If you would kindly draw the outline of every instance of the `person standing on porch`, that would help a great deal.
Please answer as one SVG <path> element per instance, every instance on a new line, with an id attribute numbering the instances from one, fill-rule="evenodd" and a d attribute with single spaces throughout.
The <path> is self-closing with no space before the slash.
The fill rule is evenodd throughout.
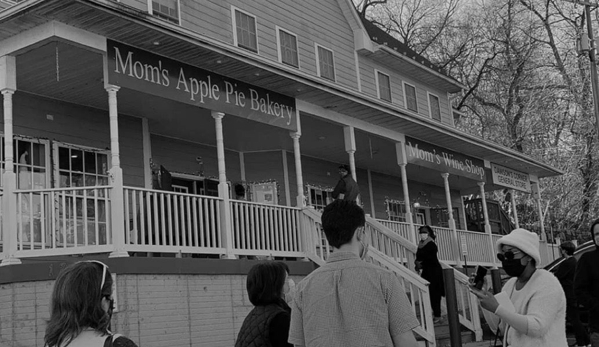
<path id="1" fill-rule="evenodd" d="M 414 347 L 418 345 L 412 330 L 419 325 L 410 303 L 397 276 L 391 271 L 363 261 L 369 246 L 364 242 L 365 215 L 363 209 L 354 202 L 341 200 L 336 200 L 325 207 L 321 218 L 325 236 L 334 250 L 328 257 L 326 264 L 317 269 L 297 284 L 291 312 L 291 323 L 288 341 L 295 346 L 316 347 L 352 347 L 375 346 Z"/>
<path id="2" fill-rule="evenodd" d="M 350 168 L 346 165 L 341 165 L 338 169 L 340 179 L 334 189 L 332 193 L 332 198 L 342 200 L 356 202 L 360 194 L 358 185 L 350 173 Z"/>
<path id="3" fill-rule="evenodd" d="M 557 278 L 562 286 L 566 297 L 566 317 L 570 322 L 575 334 L 577 346 L 586 346 L 590 343 L 588 335 L 580 320 L 579 310 L 573 287 L 575 273 L 577 264 L 576 259 L 572 256 L 576 248 L 576 247 L 572 242 L 568 241 L 560 244 L 560 253 L 564 259 L 560 265 L 554 270 L 554 274 Z"/>
<path id="4" fill-rule="evenodd" d="M 589 324 L 591 347 L 599 347 L 599 256 L 599 218 L 593 222 L 590 229 L 592 239 L 595 245 L 595 250 L 584 253 L 578 261 L 575 275 L 574 286 L 575 295 L 579 303 L 589 310 Z"/>
<path id="5" fill-rule="evenodd" d="M 416 254 L 415 265 L 416 270 L 422 270 L 421 276 L 429 282 L 429 292 L 433 314 L 433 324 L 441 323 L 441 299 L 445 294 L 442 267 L 437 257 L 438 249 L 435 242 L 436 236 L 432 228 L 428 225 L 424 225 L 419 228 L 420 240 Z"/>

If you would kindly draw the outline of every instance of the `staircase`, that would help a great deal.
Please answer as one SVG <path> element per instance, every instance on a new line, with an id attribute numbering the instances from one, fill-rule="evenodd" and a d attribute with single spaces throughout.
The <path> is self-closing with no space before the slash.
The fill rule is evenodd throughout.
<path id="1" fill-rule="evenodd" d="M 417 246 L 407 239 L 397 234 L 374 219 L 367 216 L 365 228 L 366 238 L 369 243 L 369 250 L 365 261 L 387 268 L 398 276 L 412 304 L 412 310 L 420 321 L 420 326 L 414 330 L 418 339 L 426 346 L 436 347 L 438 340 L 443 347 L 448 340 L 448 328 L 442 324 L 438 326 L 434 326 L 427 281 L 414 272 L 414 263 Z M 454 270 L 456 293 L 459 306 L 458 310 L 460 324 L 466 329 L 463 341 L 471 341 L 473 336 L 478 342 L 482 337 L 477 298 L 468 291 L 468 278 L 458 270 Z M 303 231 L 306 257 L 317 264 L 324 265 L 331 250 L 321 226 L 320 213 L 311 208 L 307 208 L 302 211 L 300 219 L 301 227 Z M 449 265 L 441 263 L 445 267 L 449 267 Z"/>

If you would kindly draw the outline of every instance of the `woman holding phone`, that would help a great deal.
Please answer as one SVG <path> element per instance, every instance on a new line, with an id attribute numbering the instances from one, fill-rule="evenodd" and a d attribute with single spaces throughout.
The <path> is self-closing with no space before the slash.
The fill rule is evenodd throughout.
<path id="1" fill-rule="evenodd" d="M 482 307 L 498 316 L 501 320 L 504 334 L 504 341 L 503 346 L 534 347 L 562 347 L 568 345 L 565 332 L 566 298 L 559 282 L 554 275 L 545 270 L 537 268 L 541 261 L 539 250 L 539 238 L 537 234 L 524 229 L 515 229 L 508 235 L 504 236 L 497 241 L 496 246 L 498 252 L 497 256 L 500 261 L 505 272 L 512 277 L 503 287 L 501 292 L 496 296 L 489 292 L 480 290 L 471 285 L 471 290 L 479 299 Z"/>

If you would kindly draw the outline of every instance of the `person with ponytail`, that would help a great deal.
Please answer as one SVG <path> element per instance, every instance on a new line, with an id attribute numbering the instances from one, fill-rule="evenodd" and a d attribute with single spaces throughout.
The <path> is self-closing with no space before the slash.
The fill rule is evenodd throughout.
<path id="1" fill-rule="evenodd" d="M 52 293 L 50 306 L 51 314 L 45 333 L 44 340 L 46 347 L 137 347 L 135 343 L 126 337 L 111 333 L 109 329 L 113 309 L 112 288 L 113 281 L 107 265 L 98 261 L 82 261 L 70 265 L 60 272 L 56 280 Z"/>

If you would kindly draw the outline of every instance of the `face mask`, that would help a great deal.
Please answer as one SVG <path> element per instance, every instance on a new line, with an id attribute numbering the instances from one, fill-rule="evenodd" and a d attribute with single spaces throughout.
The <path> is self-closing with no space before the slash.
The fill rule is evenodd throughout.
<path id="1" fill-rule="evenodd" d="M 426 240 L 427 238 L 428 240 L 428 234 L 426 233 L 421 233 L 423 234 L 419 234 L 422 241 Z"/>
<path id="2" fill-rule="evenodd" d="M 522 265 L 521 260 L 522 259 L 512 259 L 510 260 L 506 259 L 502 261 L 502 265 L 504 270 L 508 276 L 513 277 L 518 277 L 522 274 L 525 269 L 527 265 Z"/>

